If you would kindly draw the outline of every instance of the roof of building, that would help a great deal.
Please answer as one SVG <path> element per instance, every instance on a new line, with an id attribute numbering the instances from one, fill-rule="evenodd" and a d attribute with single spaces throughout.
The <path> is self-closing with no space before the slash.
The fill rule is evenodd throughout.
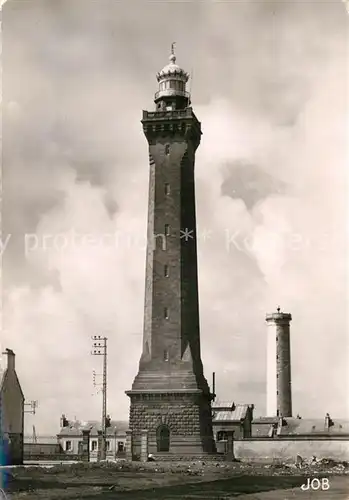
<path id="1" fill-rule="evenodd" d="M 252 437 L 268 437 L 271 425 L 260 424 L 256 424 L 252 423 L 252 426 L 251 431 Z"/>
<path id="2" fill-rule="evenodd" d="M 270 432 L 271 428 L 276 426 L 277 425 L 279 421 L 279 417 L 259 417 L 253 419 L 251 429 L 252 437 L 268 437 Z"/>
<path id="3" fill-rule="evenodd" d="M 333 425 L 328 430 L 325 426 L 325 418 L 306 419 L 290 418 L 283 418 L 283 425 L 278 433 L 280 436 L 298 436 L 321 435 L 338 435 L 349 434 L 349 420 L 343 419 L 331 419 Z M 261 417 L 252 421 L 252 437 L 268 437 L 270 431 L 273 426 L 276 429 L 279 422 L 279 417 Z"/>
<path id="4" fill-rule="evenodd" d="M 247 404 L 236 404 L 230 403 L 224 402 L 226 403 L 220 403 L 218 402 L 212 405 L 213 413 L 213 422 L 225 422 L 229 421 L 234 422 L 240 421 L 245 419 L 247 414 L 247 410 L 251 406 Z"/>
<path id="5" fill-rule="evenodd" d="M 223 401 L 215 400 L 211 405 L 211 406 L 214 410 L 216 408 L 225 409 L 230 409 L 235 406 L 235 403 L 232 401 Z"/>
<path id="6" fill-rule="evenodd" d="M 274 417 L 261 417 L 253 418 L 253 424 L 262 424 L 266 425 L 269 424 L 278 423 L 280 417 L 276 416 Z"/>
<path id="7" fill-rule="evenodd" d="M 100 429 L 101 431 L 101 422 L 94 420 L 85 422 L 79 421 L 70 422 L 68 427 L 62 427 L 57 435 L 61 437 L 66 436 L 77 437 L 82 435 L 82 431 L 85 430 L 90 429 L 90 436 L 97 436 Z M 124 433 L 129 427 L 128 422 L 122 421 L 116 421 L 112 420 L 110 427 L 107 427 L 106 434 L 114 436 L 115 434 Z"/>
<path id="8" fill-rule="evenodd" d="M 57 436 L 38 436 L 37 435 L 36 440 L 34 443 L 33 436 L 31 435 L 25 435 L 24 438 L 24 444 L 57 444 Z"/>
<path id="9" fill-rule="evenodd" d="M 349 420 L 341 419 L 331 418 L 332 424 L 328 430 L 325 426 L 325 418 L 309 419 L 285 418 L 284 421 L 288 424 L 283 426 L 281 430 L 280 435 L 298 435 L 321 434 L 349 434 Z"/>
<path id="10" fill-rule="evenodd" d="M 5 382 L 7 378 L 7 372 L 8 374 L 7 368 L 3 369 L 4 368 L 0 368 L 0 394 L 1 394 L 5 385 Z M 15 377 L 14 377 L 17 383 L 17 385 L 20 391 L 21 395 L 24 401 L 24 396 L 22 388 L 17 374 L 15 370 L 14 376 L 15 374 Z"/>

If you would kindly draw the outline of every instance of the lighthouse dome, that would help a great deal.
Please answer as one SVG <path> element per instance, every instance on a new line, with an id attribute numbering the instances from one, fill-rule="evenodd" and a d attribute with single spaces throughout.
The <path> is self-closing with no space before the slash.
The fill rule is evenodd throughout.
<path id="1" fill-rule="evenodd" d="M 159 90 L 156 92 L 155 97 L 156 108 L 159 110 L 180 109 L 186 108 L 190 103 L 190 96 L 186 89 L 186 84 L 190 76 L 181 67 L 176 64 L 176 57 L 174 53 L 174 42 L 171 47 L 171 53 L 169 58 L 170 62 L 156 75 L 157 80 L 159 84 Z"/>
<path id="2" fill-rule="evenodd" d="M 157 79 L 159 82 L 166 78 L 170 78 L 174 76 L 180 77 L 183 81 L 187 82 L 189 78 L 189 75 L 181 68 L 176 64 L 176 57 L 174 53 L 172 52 L 169 59 L 170 59 L 170 63 L 165 66 L 164 67 L 157 75 Z"/>

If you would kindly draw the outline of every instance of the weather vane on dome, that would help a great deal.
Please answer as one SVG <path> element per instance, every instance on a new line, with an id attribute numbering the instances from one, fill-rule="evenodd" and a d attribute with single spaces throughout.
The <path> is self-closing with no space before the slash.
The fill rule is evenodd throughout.
<path id="1" fill-rule="evenodd" d="M 174 51 L 176 42 L 172 42 L 171 47 L 171 51 L 170 60 L 174 63 L 176 61 L 176 57 Z"/>

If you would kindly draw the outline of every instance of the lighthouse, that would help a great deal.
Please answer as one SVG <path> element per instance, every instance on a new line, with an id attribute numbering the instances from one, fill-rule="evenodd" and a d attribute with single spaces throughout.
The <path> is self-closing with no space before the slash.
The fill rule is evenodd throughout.
<path id="1" fill-rule="evenodd" d="M 132 436 L 132 452 L 135 457 L 141 453 L 142 432 L 146 432 L 149 453 L 178 455 L 199 454 L 214 451 L 211 409 L 212 395 L 204 375 L 200 347 L 195 195 L 195 180 L 194 175 L 195 153 L 201 141 L 201 126 L 191 106 L 191 97 L 186 88 L 189 76 L 177 63 L 173 43 L 168 63 L 157 75 L 158 89 L 154 95 L 154 111 L 143 111 L 142 127 L 149 147 L 149 190 L 143 342 L 139 368 L 131 389 L 126 393 L 130 398 L 130 410 L 129 425 Z"/>
<path id="2" fill-rule="evenodd" d="M 267 416 L 273 416 L 292 417 L 291 367 L 290 336 L 290 322 L 292 318 L 291 314 L 282 312 L 278 307 L 277 312 L 267 315 L 266 319 L 268 327 L 267 338 Z"/>

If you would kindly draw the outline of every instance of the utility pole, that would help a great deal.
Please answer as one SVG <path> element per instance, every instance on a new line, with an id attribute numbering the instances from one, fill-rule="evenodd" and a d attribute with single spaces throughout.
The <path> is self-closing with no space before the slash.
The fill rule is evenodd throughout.
<path id="1" fill-rule="evenodd" d="M 29 410 L 24 410 L 24 413 L 29 413 L 34 415 L 36 413 L 36 409 L 38 406 L 38 402 L 37 400 L 35 401 L 31 401 L 27 403 L 24 403 L 24 407 L 26 407 L 30 406 L 32 408 Z"/>
<path id="2" fill-rule="evenodd" d="M 105 460 L 106 456 L 106 436 L 107 402 L 107 337 L 94 336 L 92 337 L 93 343 L 93 349 L 91 353 L 92 355 L 103 356 L 103 371 L 102 394 L 102 444 L 100 452 L 98 455 L 100 460 Z"/>
<path id="3" fill-rule="evenodd" d="M 37 443 L 37 438 L 35 425 L 33 425 L 33 443 Z"/>

